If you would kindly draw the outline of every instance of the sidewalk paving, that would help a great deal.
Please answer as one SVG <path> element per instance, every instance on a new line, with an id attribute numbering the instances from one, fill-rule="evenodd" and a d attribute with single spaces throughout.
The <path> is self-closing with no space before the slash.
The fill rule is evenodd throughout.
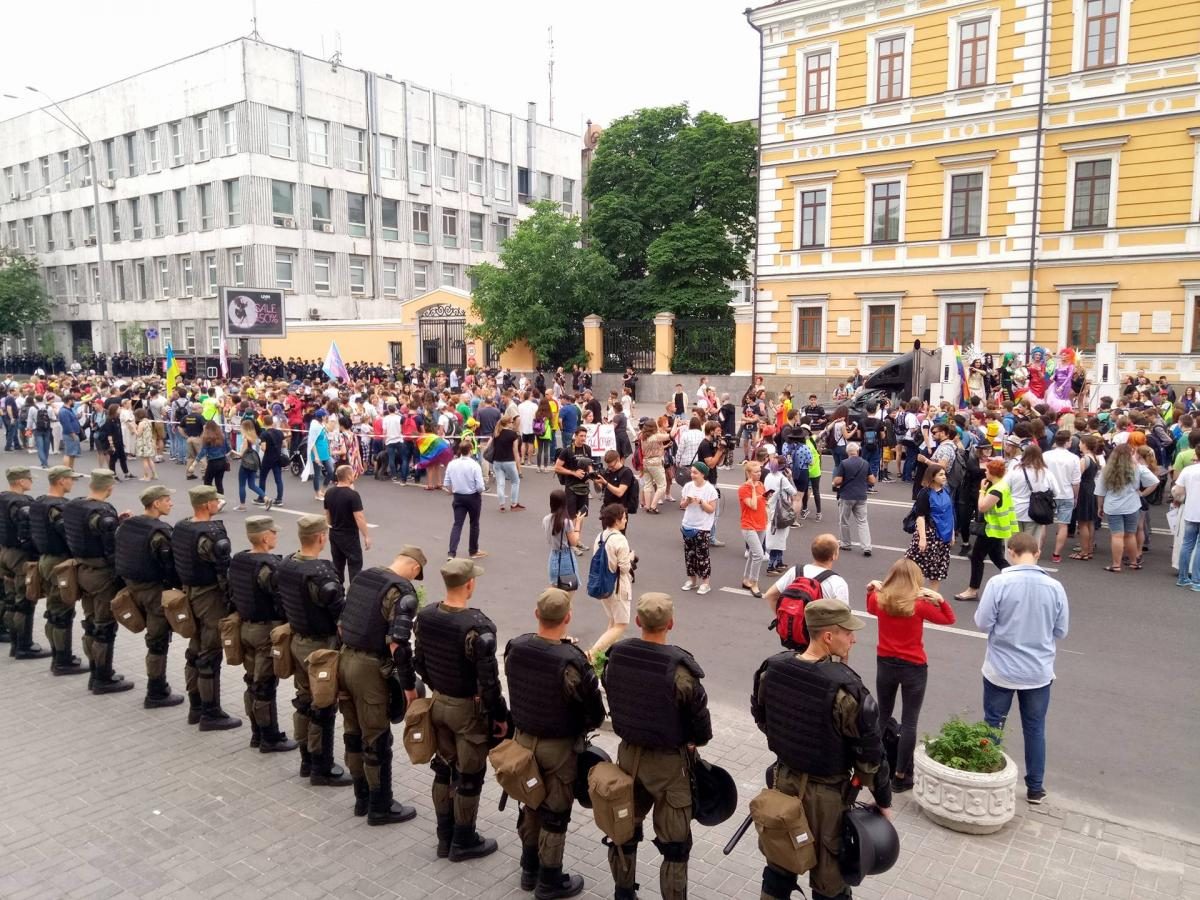
<path id="1" fill-rule="evenodd" d="M 479 829 L 500 842 L 501 852 L 482 860 L 457 865 L 435 857 L 429 769 L 408 765 L 396 735 L 396 798 L 418 806 L 417 821 L 378 829 L 353 816 L 351 789 L 313 788 L 297 776 L 298 754 L 263 755 L 248 749 L 250 728 L 201 734 L 185 722 L 185 708 L 143 710 L 142 642 L 123 631 L 117 642 L 118 669 L 137 682 L 134 691 L 95 698 L 85 691 L 85 677 L 52 678 L 47 662 L 0 659 L 0 755 L 6 761 L 0 819 L 0 898 L 337 897 L 463 898 L 484 899 L 530 897 L 519 888 L 515 806 L 498 813 L 499 788 L 491 779 L 484 790 Z M 996 835 L 965 837 L 926 821 L 908 794 L 898 797 L 895 820 L 903 847 L 897 866 L 853 892 L 866 900 L 1033 900 L 1037 898 L 1200 898 L 1200 845 L 1064 810 L 1052 795 L 1041 809 L 1020 808 L 1016 820 Z M 729 769 L 740 787 L 740 813 L 718 828 L 694 827 L 690 896 L 703 900 L 757 897 L 762 864 L 751 829 L 731 856 L 721 854 L 772 759 L 746 711 L 714 707 L 715 738 L 701 755 Z M 605 850 L 588 811 L 575 808 L 567 845 L 566 868 L 586 876 L 585 898 L 612 897 Z M 657 857 L 648 837 L 638 857 L 642 897 L 658 896 Z M 224 669 L 225 709 L 240 715 L 241 671 Z M 176 691 L 182 687 L 182 644 L 174 641 L 170 669 Z M 280 712 L 289 719 L 291 687 L 280 686 Z M 616 736 L 605 730 L 598 742 L 614 751 Z M 1053 762 L 1047 783 L 1053 792 Z"/>

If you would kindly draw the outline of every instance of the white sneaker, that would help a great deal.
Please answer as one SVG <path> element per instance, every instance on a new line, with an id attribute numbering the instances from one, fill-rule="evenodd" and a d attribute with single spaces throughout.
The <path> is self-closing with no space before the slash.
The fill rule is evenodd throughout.
<path id="1" fill-rule="evenodd" d="M 703 595 L 707 594 L 711 592 L 711 586 L 708 584 L 702 584 L 697 590 L 697 594 Z"/>
<path id="2" fill-rule="evenodd" d="M 691 581 L 689 581 L 682 584 L 680 589 L 684 591 L 688 591 L 692 590 L 695 586 Z"/>

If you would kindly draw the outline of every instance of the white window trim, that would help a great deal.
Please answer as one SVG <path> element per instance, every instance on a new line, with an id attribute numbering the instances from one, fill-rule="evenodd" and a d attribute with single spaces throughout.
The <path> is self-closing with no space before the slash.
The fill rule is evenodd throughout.
<path id="1" fill-rule="evenodd" d="M 791 178 L 791 183 L 794 191 L 793 198 L 793 247 L 795 252 L 814 252 L 820 250 L 829 249 L 831 240 L 831 218 L 833 184 L 838 172 L 834 170 Z M 802 224 L 801 194 L 818 190 L 824 190 L 826 194 L 826 207 L 824 229 L 821 247 L 801 247 Z"/>
<path id="2" fill-rule="evenodd" d="M 895 313 L 895 323 L 891 353 L 900 353 L 900 335 L 902 327 L 901 310 L 904 292 L 874 293 L 861 292 L 857 294 L 860 300 L 860 353 L 865 354 L 872 352 L 890 352 L 888 351 L 869 351 L 869 311 L 871 307 L 886 306 L 893 306 Z"/>
<path id="3" fill-rule="evenodd" d="M 1119 286 L 1117 282 L 1090 284 L 1064 284 L 1054 285 L 1059 295 L 1058 337 L 1057 346 L 1062 347 L 1067 346 L 1069 305 L 1071 300 L 1100 298 L 1102 302 L 1101 322 L 1098 343 L 1103 343 L 1108 341 L 1112 292 Z"/>
<path id="4" fill-rule="evenodd" d="M 948 18 L 948 45 L 950 49 L 950 57 L 948 63 L 947 83 L 950 90 L 978 90 L 996 83 L 996 49 L 1000 18 L 1000 9 L 975 9 Z M 988 54 L 986 80 L 985 85 L 975 85 L 962 88 L 959 81 L 960 71 L 961 26 L 985 20 L 988 20 Z"/>
<path id="5" fill-rule="evenodd" d="M 810 353 L 815 352 L 810 350 L 802 350 L 798 348 L 798 330 L 799 310 L 803 308 L 821 308 L 820 344 L 819 353 L 823 354 L 827 353 L 827 344 L 828 330 L 827 325 L 829 313 L 828 304 L 829 294 L 818 294 L 816 295 L 793 296 L 789 297 L 792 307 L 790 319 L 791 325 L 791 339 L 789 343 L 793 353 Z"/>
<path id="6" fill-rule="evenodd" d="M 1195 157 L 1190 222 L 1200 222 L 1200 127 L 1189 129 L 1188 134 L 1193 139 L 1195 147 L 1194 152 Z"/>
<path id="7" fill-rule="evenodd" d="M 314 293 L 321 295 L 328 295 L 332 294 L 332 290 L 334 277 L 334 259 L 332 254 L 316 253 L 313 257 L 313 285 Z M 323 287 L 320 287 L 317 275 L 318 261 L 323 261 L 326 267 L 327 279 Z"/>
<path id="8" fill-rule="evenodd" d="M 869 246 L 874 245 L 872 231 L 873 188 L 875 184 L 900 181 L 900 217 L 897 242 L 881 242 L 877 246 L 892 246 L 905 243 L 906 237 L 907 185 L 907 170 L 913 165 L 909 163 L 902 168 L 893 167 L 890 171 L 867 175 L 864 169 L 859 170 L 864 173 L 864 235 L 863 244 Z"/>
<path id="9" fill-rule="evenodd" d="M 988 236 L 988 215 L 990 172 L 990 165 L 981 166 L 947 167 L 944 172 L 944 181 L 942 231 L 943 239 L 956 241 L 981 240 Z M 952 181 L 956 175 L 982 174 L 980 222 L 980 231 L 978 236 L 961 235 L 952 237 L 950 233 L 952 190 Z"/>
<path id="10" fill-rule="evenodd" d="M 982 345 L 982 322 L 984 310 L 984 299 L 987 292 L 986 289 L 933 289 L 938 301 L 938 316 L 936 333 L 938 346 L 946 345 L 947 309 L 948 304 L 960 304 L 973 303 L 975 307 L 974 328 L 970 345 L 978 350 Z"/>
<path id="11" fill-rule="evenodd" d="M 796 115 L 801 117 L 809 115 L 824 115 L 834 112 L 837 108 L 837 74 L 839 50 L 839 43 L 832 41 L 827 43 L 806 46 L 796 51 L 797 81 L 798 86 Z M 829 107 L 825 112 L 807 112 L 806 96 L 807 84 L 805 65 L 806 57 L 826 52 L 830 53 Z"/>
<path id="12" fill-rule="evenodd" d="M 868 104 L 875 104 L 879 102 L 894 103 L 910 98 L 912 55 L 914 36 L 914 26 L 902 26 L 904 27 L 891 28 L 872 33 L 867 38 L 867 46 L 866 50 L 868 63 L 867 78 Z M 896 37 L 904 37 L 904 62 L 902 76 L 902 92 L 899 98 L 883 101 L 877 99 L 878 86 L 877 81 L 877 46 L 880 41 Z"/>
<path id="13" fill-rule="evenodd" d="M 1114 66 L 1085 70 L 1084 65 L 1086 58 L 1086 8 L 1087 0 L 1073 0 L 1072 6 L 1073 12 L 1072 72 L 1097 73 L 1112 69 Z M 1119 25 L 1118 30 L 1117 58 L 1115 66 L 1127 65 L 1128 59 L 1129 30 L 1132 0 L 1121 0 Z"/>
<path id="14" fill-rule="evenodd" d="M 1184 329 L 1181 344 L 1181 353 L 1200 353 L 1200 347 L 1192 346 L 1192 336 L 1195 325 L 1195 307 L 1200 298 L 1200 279 L 1196 280 L 1182 280 L 1181 284 L 1184 291 Z"/>
<path id="15" fill-rule="evenodd" d="M 1120 150 L 1103 153 L 1071 155 L 1068 160 L 1068 177 L 1066 186 L 1067 198 L 1064 214 L 1063 228 L 1064 232 L 1074 232 L 1073 219 L 1077 165 L 1082 162 L 1090 162 L 1107 160 L 1111 161 L 1110 174 L 1110 184 L 1108 210 L 1108 218 L 1105 229 L 1115 228 L 1117 209 Z M 1079 233 L 1093 232 L 1099 229 L 1091 228 L 1089 229 L 1078 229 Z"/>

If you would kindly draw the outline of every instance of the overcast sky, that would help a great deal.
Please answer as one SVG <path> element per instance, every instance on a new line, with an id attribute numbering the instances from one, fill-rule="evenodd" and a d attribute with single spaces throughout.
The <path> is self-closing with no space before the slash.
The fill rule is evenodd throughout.
<path id="1" fill-rule="evenodd" d="M 758 37 L 742 15 L 746 5 L 763 5 L 767 0 L 597 0 L 586 4 L 555 0 L 443 0 L 372 2 L 357 0 L 257 0 L 258 28 L 265 41 L 329 57 L 340 43 L 344 63 L 407 79 L 524 115 L 526 101 L 537 101 L 540 121 L 547 121 L 548 27 L 553 26 L 555 126 L 581 132 L 587 118 L 602 124 L 635 108 L 687 101 L 692 111 L 712 110 L 733 118 L 749 118 L 757 114 Z M 32 2 L 10 2 L 4 15 L 8 39 L 0 59 L 0 92 L 27 95 L 23 86 L 32 84 L 59 100 L 248 33 L 253 0 L 57 0 L 48 7 Z M 37 104 L 0 98 L 0 120 Z"/>

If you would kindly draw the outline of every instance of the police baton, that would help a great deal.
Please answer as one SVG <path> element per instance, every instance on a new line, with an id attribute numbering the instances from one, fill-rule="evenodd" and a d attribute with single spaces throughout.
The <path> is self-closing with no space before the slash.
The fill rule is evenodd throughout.
<path id="1" fill-rule="evenodd" d="M 723 855 L 730 855 L 736 846 L 741 840 L 752 823 L 752 815 L 747 815 L 743 821 L 723 848 Z M 766 769 L 764 780 L 768 788 L 773 788 L 775 777 L 775 767 L 772 765 Z"/>
<path id="2" fill-rule="evenodd" d="M 498 810 L 501 812 L 505 811 L 509 797 L 508 791 L 503 791 L 498 805 Z"/>

